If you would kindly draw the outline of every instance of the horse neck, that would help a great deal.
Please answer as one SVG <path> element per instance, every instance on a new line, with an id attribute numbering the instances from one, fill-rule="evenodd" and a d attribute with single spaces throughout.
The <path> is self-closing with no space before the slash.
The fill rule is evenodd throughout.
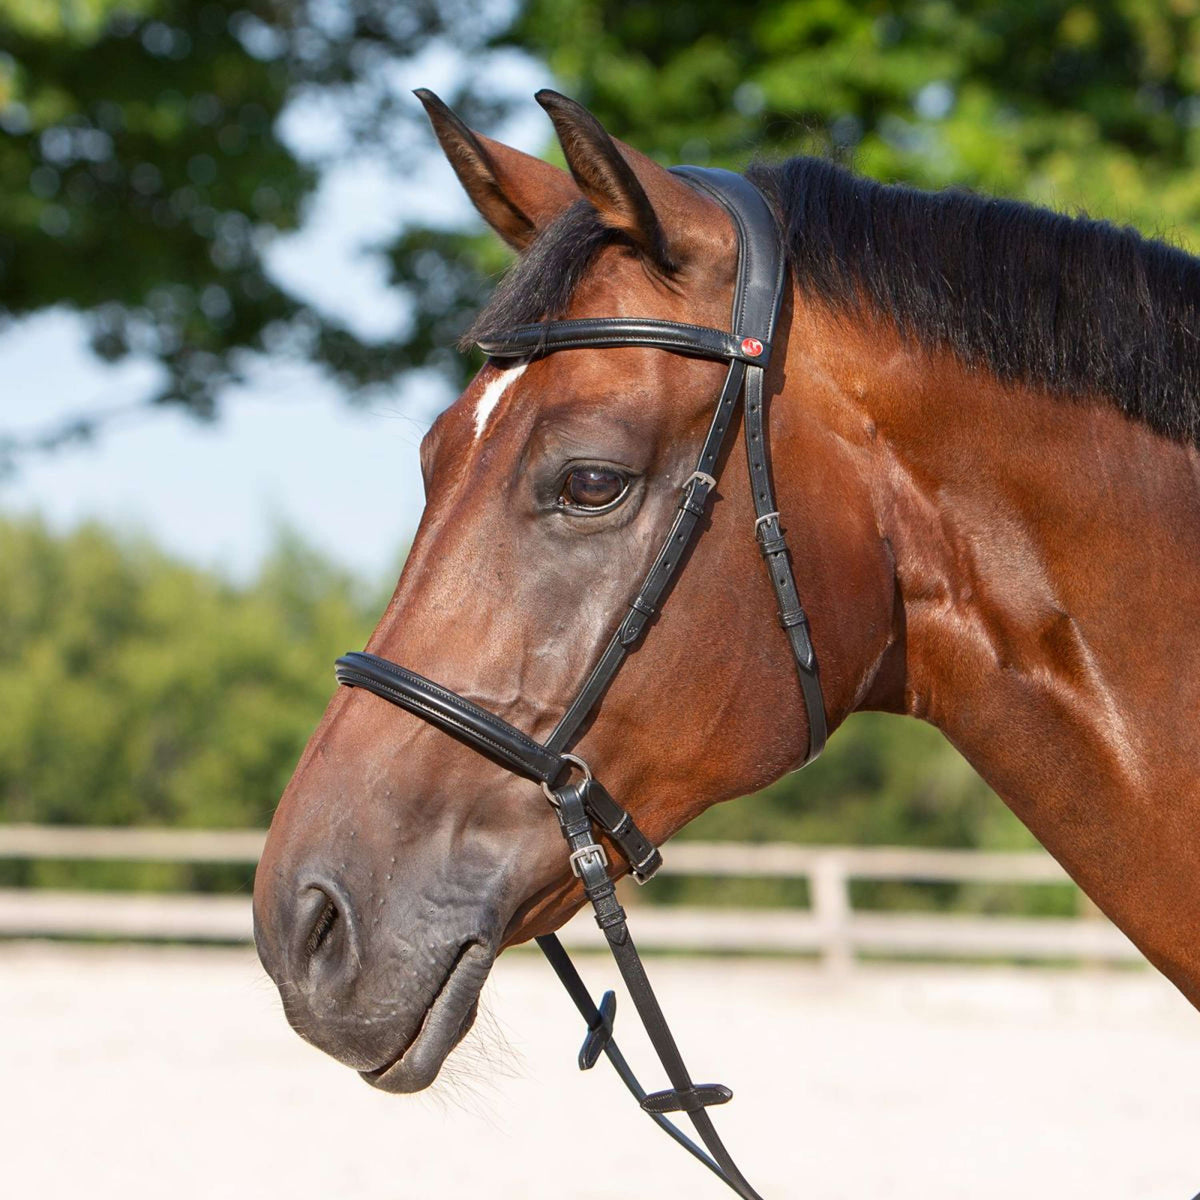
<path id="1" fill-rule="evenodd" d="M 896 566 L 895 688 L 878 706 L 896 708 L 937 725 L 1092 897 L 1194 1001 L 1200 1001 L 1200 753 L 1200 642 L 1193 629 L 1200 610 L 1200 455 L 1125 417 L 1108 401 L 1073 402 L 1001 380 L 903 342 L 894 332 L 801 312 L 788 365 L 793 402 L 812 405 L 855 463 Z"/>

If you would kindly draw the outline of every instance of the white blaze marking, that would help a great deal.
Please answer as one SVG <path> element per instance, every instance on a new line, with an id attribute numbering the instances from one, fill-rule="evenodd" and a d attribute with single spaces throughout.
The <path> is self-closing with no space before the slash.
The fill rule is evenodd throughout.
<path id="1" fill-rule="evenodd" d="M 488 382 L 478 400 L 475 413 L 475 436 L 477 441 L 483 436 L 488 421 L 508 387 L 519 379 L 526 369 L 527 364 L 523 364 L 505 369 Z"/>

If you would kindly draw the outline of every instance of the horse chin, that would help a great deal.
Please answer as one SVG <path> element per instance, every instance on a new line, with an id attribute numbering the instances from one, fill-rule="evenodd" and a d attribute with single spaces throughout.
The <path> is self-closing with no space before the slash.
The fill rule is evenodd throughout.
<path id="1" fill-rule="evenodd" d="M 494 951 L 482 943 L 472 942 L 464 946 L 427 1011 L 416 1035 L 394 1058 L 375 1069 L 360 1071 L 360 1077 L 372 1086 L 390 1093 L 410 1093 L 422 1090 L 433 1083 L 446 1059 L 470 1030 L 478 1013 L 480 993 L 494 960 Z"/>

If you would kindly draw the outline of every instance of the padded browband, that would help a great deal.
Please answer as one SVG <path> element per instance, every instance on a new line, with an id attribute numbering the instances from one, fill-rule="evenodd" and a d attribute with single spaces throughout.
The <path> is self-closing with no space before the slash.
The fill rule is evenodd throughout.
<path id="1" fill-rule="evenodd" d="M 501 337 L 480 340 L 477 344 L 484 353 L 493 358 L 532 358 L 564 349 L 645 346 L 721 361 L 739 361 L 763 367 L 769 362 L 770 349 L 765 327 L 757 337 L 707 327 L 648 318 L 597 318 L 562 320 L 522 325 L 505 331 Z"/>

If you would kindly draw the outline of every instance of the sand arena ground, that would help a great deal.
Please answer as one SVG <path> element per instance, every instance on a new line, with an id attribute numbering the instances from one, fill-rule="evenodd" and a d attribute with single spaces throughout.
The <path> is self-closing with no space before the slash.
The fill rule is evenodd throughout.
<path id="1" fill-rule="evenodd" d="M 284 1024 L 276 997 L 250 951 L 75 947 L 31 943 L 0 945 L 0 1064 L 4 1195 L 71 1200 L 148 1200 L 454 1198 L 589 1200 L 615 1196 L 722 1197 L 725 1190 L 649 1125 L 606 1069 L 580 1076 L 572 1064 L 582 1030 L 547 967 L 533 954 L 509 954 L 495 970 L 482 1036 L 472 1035 L 433 1094 L 410 1098 L 382 1096 L 299 1040 Z M 1200 1190 L 1200 1015 L 1151 971 L 1078 972 L 950 967 L 861 967 L 841 980 L 802 962 L 656 958 L 650 965 L 698 1080 L 729 1083 L 737 1096 L 718 1121 L 732 1149 L 767 1200 L 835 1198 L 1188 1200 Z M 583 972 L 598 991 L 612 973 L 607 961 L 585 957 Z M 627 1006 L 617 1019 L 627 1048 L 643 1059 Z M 596 1134 L 601 1127 L 620 1154 L 609 1159 Z"/>

